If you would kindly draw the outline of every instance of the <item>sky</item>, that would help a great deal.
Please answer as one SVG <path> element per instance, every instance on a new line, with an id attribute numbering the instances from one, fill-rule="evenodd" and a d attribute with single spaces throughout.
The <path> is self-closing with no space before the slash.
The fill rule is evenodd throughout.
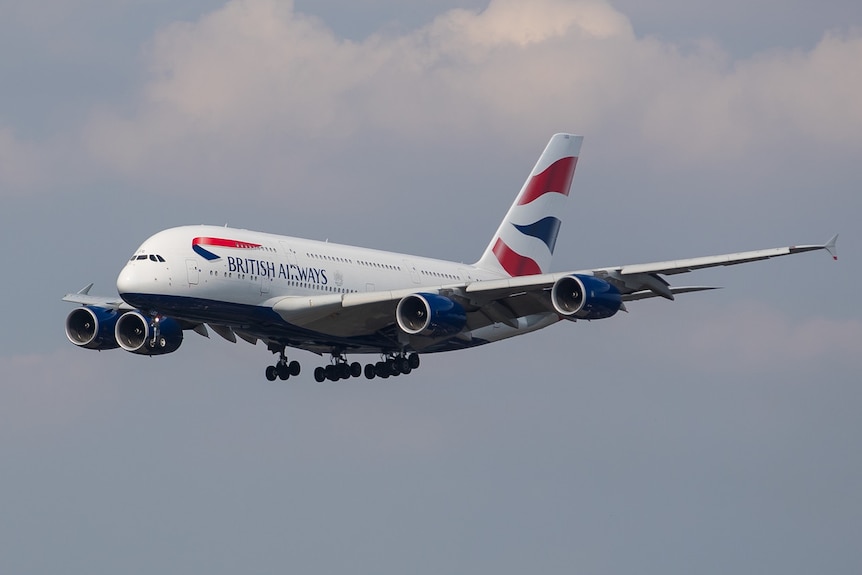
<path id="1" fill-rule="evenodd" d="M 475 1 L 77 0 L 0 0 L 0 210 L 3 329 L 0 344 L 0 572 L 5 573 L 434 573 L 859 573 L 862 530 L 862 316 L 854 294 L 861 282 L 862 4 L 849 1 Z M 77 349 L 64 338 L 65 295 L 95 281 L 92 294 L 114 295 L 117 272 L 139 244 L 161 228 L 207 222 L 468 262 L 476 261 L 552 133 L 580 132 L 585 138 L 553 265 L 561 271 L 825 241 L 840 232 L 837 263 L 823 252 L 694 273 L 675 282 L 725 288 L 668 301 L 639 301 L 611 320 L 561 325 L 478 349 L 423 357 L 422 368 L 407 378 L 315 384 L 309 374 L 326 360 L 296 350 L 304 376 L 273 384 L 263 378 L 273 356 L 262 347 L 188 334 L 179 352 L 158 358 Z"/>

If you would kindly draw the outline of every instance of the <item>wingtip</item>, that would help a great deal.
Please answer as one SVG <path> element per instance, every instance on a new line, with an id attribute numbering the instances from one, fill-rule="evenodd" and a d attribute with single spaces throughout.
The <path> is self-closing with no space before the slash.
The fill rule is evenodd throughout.
<path id="1" fill-rule="evenodd" d="M 839 234 L 835 234 L 824 246 L 824 247 L 832 257 L 835 262 L 838 258 L 837 253 L 837 249 L 836 245 Z"/>
<path id="2" fill-rule="evenodd" d="M 94 285 L 94 283 L 89 283 L 89 284 L 77 292 L 77 294 L 82 295 L 88 295 L 90 290 Z"/>

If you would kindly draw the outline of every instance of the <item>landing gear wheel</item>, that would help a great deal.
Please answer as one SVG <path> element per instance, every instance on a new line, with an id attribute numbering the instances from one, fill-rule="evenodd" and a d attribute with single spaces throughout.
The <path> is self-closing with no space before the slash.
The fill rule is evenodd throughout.
<path id="1" fill-rule="evenodd" d="M 417 369 L 420 364 L 420 359 L 419 355 L 415 353 L 411 353 L 407 358 L 411 369 Z"/>
<path id="2" fill-rule="evenodd" d="M 314 378 L 316 382 L 321 383 L 327 378 L 326 372 L 323 367 L 317 367 L 314 371 Z"/>
<path id="3" fill-rule="evenodd" d="M 355 362 L 350 365 L 350 377 L 360 377 L 362 374 L 362 367 L 359 362 Z"/>
<path id="4" fill-rule="evenodd" d="M 398 377 L 401 373 L 399 370 L 395 360 L 391 359 L 386 362 L 388 370 L 391 376 Z"/>
<path id="5" fill-rule="evenodd" d="M 324 368 L 324 373 L 327 380 L 333 381 L 337 381 L 338 375 L 337 369 L 335 365 L 329 365 Z"/>
<path id="6" fill-rule="evenodd" d="M 340 379 L 349 379 L 351 376 L 351 371 L 350 366 L 346 363 L 342 363 L 337 365 L 337 374 Z"/>
<path id="7" fill-rule="evenodd" d="M 408 374 L 411 369 L 409 362 L 406 357 L 398 357 L 393 360 L 394 367 L 397 372 L 403 374 Z"/>
<path id="8" fill-rule="evenodd" d="M 282 381 L 286 380 L 290 377 L 290 373 L 287 364 L 279 362 L 276 367 L 276 372 L 278 376 Z"/>
<path id="9" fill-rule="evenodd" d="M 291 376 L 298 376 L 301 371 L 301 367 L 298 361 L 294 360 L 288 364 L 288 370 Z"/>
<path id="10" fill-rule="evenodd" d="M 390 373 L 388 366 L 386 362 L 380 361 L 375 364 L 374 370 L 376 375 L 381 378 L 385 379 L 389 377 Z"/>
<path id="11" fill-rule="evenodd" d="M 374 364 L 370 364 L 370 363 L 365 366 L 364 370 L 364 374 L 366 378 L 370 380 L 375 378 L 376 373 Z"/>
<path id="12" fill-rule="evenodd" d="M 266 377 L 268 381 L 275 381 L 277 377 L 277 371 L 275 366 L 268 366 L 266 369 Z"/>

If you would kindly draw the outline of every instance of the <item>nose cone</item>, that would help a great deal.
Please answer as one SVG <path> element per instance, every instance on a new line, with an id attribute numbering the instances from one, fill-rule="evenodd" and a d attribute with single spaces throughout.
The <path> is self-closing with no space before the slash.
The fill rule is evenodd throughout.
<path id="1" fill-rule="evenodd" d="M 121 271 L 117 279 L 117 287 L 118 293 L 122 296 L 126 294 L 139 293 L 141 289 L 140 281 L 134 264 L 127 264 Z"/>

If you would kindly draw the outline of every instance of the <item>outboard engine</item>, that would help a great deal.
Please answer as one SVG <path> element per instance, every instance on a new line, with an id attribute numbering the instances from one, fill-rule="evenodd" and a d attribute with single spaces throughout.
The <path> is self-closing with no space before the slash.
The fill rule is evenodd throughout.
<path id="1" fill-rule="evenodd" d="M 601 319 L 610 317 L 617 313 L 622 305 L 621 294 L 614 285 L 593 276 L 575 274 L 558 279 L 554 284 L 551 291 L 551 298 L 554 308 L 559 314 L 568 318 L 585 319 Z"/>
<path id="2" fill-rule="evenodd" d="M 116 342 L 125 350 L 133 353 L 145 355 L 159 355 L 173 352 L 179 348 L 183 339 L 183 333 L 179 322 L 171 318 L 162 316 L 148 317 L 138 311 L 124 313 L 116 322 L 115 331 Z"/>
<path id="3" fill-rule="evenodd" d="M 115 326 L 120 316 L 118 310 L 111 308 L 105 308 L 94 306 L 86 306 L 75 309 L 66 317 L 65 330 L 68 340 L 78 346 L 88 349 L 105 350 L 118 348 L 118 344 L 115 338 Z"/>
<path id="4" fill-rule="evenodd" d="M 418 335 L 430 337 L 437 337 L 454 335 L 462 331 L 466 324 L 466 313 L 460 304 L 445 296 L 429 293 L 418 293 L 404 297 L 399 301 L 396 311 L 396 319 L 401 330 L 410 335 Z"/>

